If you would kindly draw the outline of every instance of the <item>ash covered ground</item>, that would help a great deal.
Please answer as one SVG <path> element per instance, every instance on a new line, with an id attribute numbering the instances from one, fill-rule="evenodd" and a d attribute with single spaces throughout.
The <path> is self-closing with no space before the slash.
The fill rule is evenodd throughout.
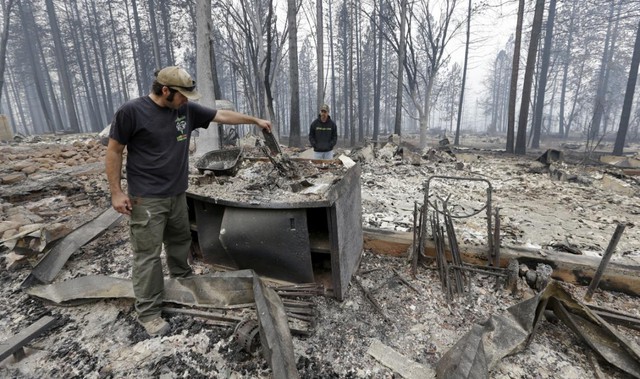
<path id="1" fill-rule="evenodd" d="M 440 151 L 415 165 L 397 155 L 397 146 L 387 145 L 370 156 L 360 152 L 362 180 L 363 227 L 411 233 L 415 202 L 422 203 L 425 180 L 434 175 L 485 178 L 493 185 L 492 204 L 500 209 L 503 246 L 528 247 L 550 256 L 563 246 L 571 246 L 586 255 L 600 256 L 604 251 L 618 222 L 628 224 L 612 260 L 637 267 L 640 262 L 640 239 L 638 233 L 640 186 L 636 177 L 626 176 L 616 167 L 570 159 L 547 166 L 535 161 L 536 154 L 518 158 L 489 150 L 489 139 L 474 139 L 478 147 L 455 151 L 455 157 Z M 50 377 L 81 378 L 158 377 L 270 378 L 271 369 L 259 350 L 248 354 L 238 343 L 231 327 L 216 326 L 212 321 L 185 315 L 166 315 L 173 329 L 167 337 L 148 338 L 136 321 L 131 300 L 113 299 L 62 308 L 28 296 L 20 286 L 41 255 L 32 253 L 26 260 L 4 246 L 0 252 L 0 341 L 6 340 L 46 314 L 57 317 L 57 325 L 25 346 L 26 357 L 18 362 L 11 356 L 0 363 L 1 377 L 32 378 Z M 303 299 L 313 302 L 316 325 L 310 337 L 293 337 L 296 366 L 302 378 L 397 378 L 402 377 L 368 353 L 372 344 L 379 342 L 425 368 L 425 378 L 430 376 L 440 358 L 474 325 L 536 294 L 522 279 L 515 294 L 494 287 L 494 277 L 480 274 L 472 275 L 468 292 L 449 301 L 442 290 L 437 270 L 431 265 L 419 266 L 416 277 L 412 279 L 408 259 L 364 252 L 358 269 L 343 302 L 328 297 L 316 296 Z M 100 164 L 102 151 L 94 136 L 54 137 L 0 146 L 3 166 L 0 170 L 3 179 L 14 174 L 25 178 L 2 182 L 2 225 L 20 215 L 22 226 L 59 223 L 71 231 L 109 207 L 108 187 Z M 503 358 L 490 372 L 491 378 L 623 378 L 627 376 L 604 361 L 561 322 L 543 320 L 531 344 L 522 352 Z M 75 252 L 58 275 L 55 282 L 96 274 L 129 278 L 131 257 L 126 222 L 122 222 Z M 445 180 L 432 184 L 436 193 L 458 207 L 456 212 L 469 212 L 478 208 L 487 194 L 481 183 L 462 184 Z M 486 220 L 481 214 L 455 221 L 460 244 L 486 247 Z M 640 316 L 639 298 L 620 293 L 598 290 L 591 303 Z M 255 317 L 255 308 L 225 310 L 230 315 L 241 318 Z M 640 343 L 640 332 L 617 326 L 619 332 L 635 344 Z M 193 262 L 196 274 L 207 274 L 214 269 L 197 260 Z M 587 288 L 567 284 L 563 286 L 581 300 Z M 363 288 L 377 301 L 382 310 L 374 308 Z"/>

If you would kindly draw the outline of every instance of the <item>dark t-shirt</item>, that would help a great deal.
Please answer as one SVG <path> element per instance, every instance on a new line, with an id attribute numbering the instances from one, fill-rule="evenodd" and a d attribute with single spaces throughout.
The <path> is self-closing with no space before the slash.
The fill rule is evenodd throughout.
<path id="1" fill-rule="evenodd" d="M 127 147 L 128 154 L 126 167 L 127 171 L 128 191 L 131 196 L 150 197 L 170 197 L 185 192 L 188 186 L 188 151 L 191 132 L 197 128 L 206 128 L 215 116 L 217 111 L 189 101 L 177 110 L 158 106 L 148 95 L 127 102 L 121 106 L 115 114 L 112 122 L 109 136 Z"/>

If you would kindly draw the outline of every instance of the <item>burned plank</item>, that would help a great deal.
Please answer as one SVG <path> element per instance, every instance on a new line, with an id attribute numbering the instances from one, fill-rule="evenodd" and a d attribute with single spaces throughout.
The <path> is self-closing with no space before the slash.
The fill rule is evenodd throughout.
<path id="1" fill-rule="evenodd" d="M 538 250 L 525 248 L 509 247 L 502 246 L 500 260 L 498 267 L 506 267 L 510 259 L 516 259 L 519 263 L 534 267 L 539 263 L 550 265 L 553 269 L 552 278 L 577 285 L 587 286 L 591 281 L 601 260 L 597 257 L 581 256 L 558 252 L 551 256 L 542 256 Z M 632 266 L 611 262 L 603 275 L 599 288 L 603 290 L 616 291 L 636 296 L 640 294 L 640 267 Z M 387 255 L 387 248 L 395 252 L 408 250 L 412 243 L 412 232 L 394 232 L 380 231 L 373 229 L 364 229 L 364 248 L 374 253 Z M 487 265 L 486 252 L 482 247 L 478 249 L 467 246 L 461 246 L 461 255 L 465 263 L 480 264 Z M 423 254 L 429 257 L 436 257 L 436 250 L 432 241 L 427 241 Z M 382 245 L 377 243 L 378 240 L 383 241 Z"/>
<path id="2" fill-rule="evenodd" d="M 378 254 L 399 257 L 407 256 L 408 250 L 411 246 L 412 242 L 412 235 L 408 233 L 399 233 L 391 231 L 366 228 L 364 228 L 364 250 L 370 250 Z"/>
<path id="3" fill-rule="evenodd" d="M 367 353 L 384 365 L 400 375 L 402 378 L 413 379 L 435 377 L 435 372 L 429 367 L 410 360 L 390 347 L 384 344 L 379 340 L 373 338 Z"/>
<path id="4" fill-rule="evenodd" d="M 44 316 L 28 327 L 4 342 L 0 343 L 0 362 L 7 358 L 9 355 L 13 354 L 16 360 L 20 360 L 24 355 L 23 347 L 32 340 L 55 325 L 56 320 L 54 317 Z"/>

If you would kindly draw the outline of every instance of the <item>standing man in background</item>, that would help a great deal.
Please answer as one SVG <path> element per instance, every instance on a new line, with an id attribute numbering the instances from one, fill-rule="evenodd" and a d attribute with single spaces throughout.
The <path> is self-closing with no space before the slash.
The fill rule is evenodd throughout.
<path id="1" fill-rule="evenodd" d="M 329 112 L 329 106 L 325 104 L 320 107 L 320 113 L 318 118 L 311 123 L 309 134 L 309 141 L 314 150 L 314 159 L 328 160 L 333 159 L 333 149 L 337 142 L 337 126 L 330 117 Z"/>
<path id="2" fill-rule="evenodd" d="M 191 133 L 198 128 L 207 128 L 212 121 L 222 124 L 253 124 L 271 132 L 271 122 L 229 110 L 216 110 L 188 101 L 200 99 L 200 94 L 196 91 L 195 82 L 185 70 L 175 65 L 156 71 L 150 94 L 127 102 L 121 106 L 115 114 L 111 126 L 105 161 L 113 208 L 120 213 L 129 215 L 130 238 L 133 251 L 132 280 L 135 297 L 135 307 L 139 322 L 152 337 L 170 332 L 170 326 L 161 316 L 164 286 L 161 254 L 163 243 L 170 277 L 189 277 L 192 272 L 187 260 L 192 241 L 187 209 L 186 192 L 188 185 L 188 158 Z M 127 147 L 127 194 L 120 187 L 124 148 Z"/>

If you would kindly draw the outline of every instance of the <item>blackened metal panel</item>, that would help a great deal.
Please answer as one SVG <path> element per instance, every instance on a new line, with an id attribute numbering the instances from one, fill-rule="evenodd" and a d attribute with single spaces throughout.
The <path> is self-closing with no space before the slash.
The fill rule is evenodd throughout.
<path id="1" fill-rule="evenodd" d="M 341 181 L 336 184 L 337 190 L 340 194 L 333 205 L 329 210 L 329 231 L 331 243 L 331 256 L 332 278 L 334 289 L 334 295 L 338 300 L 343 300 L 348 288 L 351 277 L 359 265 L 363 247 L 362 216 L 360 174 L 360 166 L 357 165 L 349 169 Z"/>
<path id="2" fill-rule="evenodd" d="M 116 212 L 111 206 L 97 217 L 76 229 L 60 240 L 56 242 L 40 260 L 33 269 L 29 275 L 21 284 L 22 287 L 29 287 L 33 285 L 48 283 L 52 282 L 66 263 L 72 254 L 80 248 L 106 231 L 110 226 L 114 225 L 121 219 L 122 215 Z"/>
<path id="3" fill-rule="evenodd" d="M 233 257 L 238 269 L 251 268 L 259 274 L 267 277 L 294 282 L 310 283 L 314 281 L 306 216 L 306 211 L 302 209 L 273 210 L 226 207 L 220 229 L 220 241 L 229 256 Z"/>
<path id="4" fill-rule="evenodd" d="M 198 242 L 204 258 L 205 262 L 212 264 L 228 267 L 237 268 L 235 261 L 226 252 L 219 240 L 220 228 L 224 212 L 226 207 L 192 198 L 192 201 L 195 212 L 198 236 Z"/>
<path id="5" fill-rule="evenodd" d="M 260 279 L 256 277 L 253 283 L 254 296 L 259 324 L 260 337 L 263 355 L 269 364 L 272 370 L 274 378 L 291 379 L 299 379 L 300 377 L 296 367 L 296 362 L 292 338 L 287 319 L 287 315 L 281 299 L 273 289 L 266 286 Z"/>

